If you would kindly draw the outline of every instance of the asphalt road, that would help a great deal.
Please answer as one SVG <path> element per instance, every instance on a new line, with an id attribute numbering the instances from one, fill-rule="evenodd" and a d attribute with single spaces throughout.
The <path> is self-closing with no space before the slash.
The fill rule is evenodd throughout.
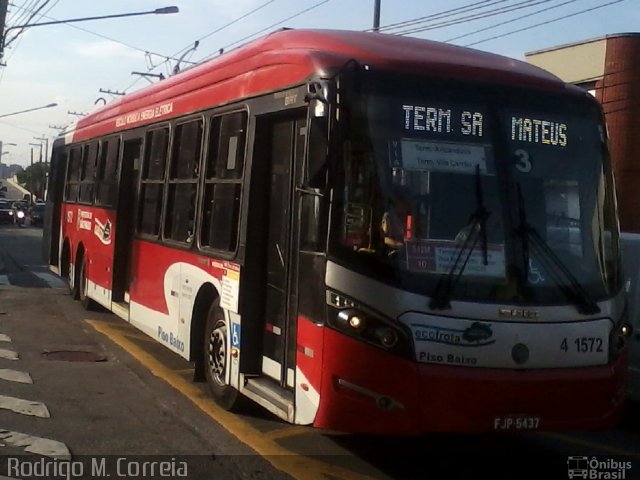
<path id="1" fill-rule="evenodd" d="M 277 479 L 288 477 L 214 422 L 180 393 L 154 375 L 85 322 L 89 317 L 77 302 L 72 301 L 63 282 L 46 271 L 40 260 L 41 228 L 4 226 L 0 227 L 0 456 L 0 478 L 35 478 L 22 471 L 9 471 L 8 456 L 34 452 L 36 459 L 58 458 L 81 462 L 89 460 L 86 455 L 127 456 L 137 461 L 141 456 L 156 455 L 164 461 L 188 461 L 188 478 L 242 478 Z M 104 312 L 91 312 L 90 319 L 108 324 L 118 320 L 112 315 Z M 58 478 L 50 473 L 43 478 Z"/>
<path id="2" fill-rule="evenodd" d="M 594 460 L 600 462 L 596 478 L 640 478 L 640 407 L 634 406 L 619 428 L 608 431 L 571 434 L 529 433 L 468 435 L 436 434 L 412 438 L 373 437 L 342 434 L 285 424 L 256 406 L 236 415 L 221 411 L 209 398 L 205 384 L 193 383 L 191 365 L 108 312 L 88 312 L 70 298 L 63 283 L 40 262 L 41 228 L 0 226 L 0 456 L 0 478 L 37 478 L 16 470 L 8 471 L 8 458 L 26 452 L 48 460 L 54 455 L 85 463 L 84 478 L 104 478 L 100 469 L 90 473 L 89 455 L 112 455 L 106 459 L 114 462 L 124 455 L 137 462 L 141 455 L 164 455 L 158 459 L 173 462 L 174 478 L 250 478 L 261 479 L 284 478 L 324 479 L 347 478 L 399 479 L 568 478 L 569 469 Z M 182 477 L 175 469 L 181 460 L 188 462 L 188 477 Z M 139 473 L 119 478 L 153 478 Z M 605 476 L 613 472 L 623 476 Z"/>

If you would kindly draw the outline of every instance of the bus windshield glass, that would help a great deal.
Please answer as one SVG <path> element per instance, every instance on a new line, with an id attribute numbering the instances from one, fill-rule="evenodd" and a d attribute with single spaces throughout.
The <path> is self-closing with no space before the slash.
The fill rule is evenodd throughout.
<path id="1" fill-rule="evenodd" d="M 613 187 L 600 113 L 592 101 L 556 98 L 542 99 L 543 95 L 495 88 L 429 82 L 424 79 L 377 79 L 358 83 L 363 89 L 348 96 L 348 126 L 342 145 L 342 160 L 338 169 L 337 204 L 333 220 L 331 254 L 337 260 L 363 273 L 405 289 L 433 297 L 444 282 L 450 284 L 446 295 L 453 300 L 570 303 L 581 296 L 593 301 L 612 295 L 619 286 L 618 237 Z"/>

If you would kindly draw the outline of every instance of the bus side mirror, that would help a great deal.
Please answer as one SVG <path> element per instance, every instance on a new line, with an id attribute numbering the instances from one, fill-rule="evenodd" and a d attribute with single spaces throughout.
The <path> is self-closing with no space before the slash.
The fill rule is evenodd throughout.
<path id="1" fill-rule="evenodd" d="M 324 118 L 329 116 L 329 106 L 333 101 L 335 94 L 335 86 L 334 82 L 327 80 L 317 80 L 307 84 L 307 93 L 305 96 L 305 101 L 310 104 L 312 115 L 312 117 L 319 118 Z"/>
<path id="2" fill-rule="evenodd" d="M 324 252 L 328 227 L 328 203 L 324 194 L 321 189 L 313 188 L 297 188 L 300 195 L 299 205 L 300 227 L 300 250 L 305 251 Z"/>
<path id="3" fill-rule="evenodd" d="M 303 177 L 303 187 L 306 189 L 315 189 L 322 190 L 327 186 L 329 147 L 328 119 L 324 117 L 320 118 L 310 116 L 307 132 L 309 137 Z"/>

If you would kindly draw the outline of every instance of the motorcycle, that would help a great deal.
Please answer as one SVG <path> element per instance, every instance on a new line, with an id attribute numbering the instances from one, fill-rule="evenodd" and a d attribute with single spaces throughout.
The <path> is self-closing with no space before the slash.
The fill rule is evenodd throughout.
<path id="1" fill-rule="evenodd" d="M 18 210 L 15 215 L 15 223 L 20 227 L 24 227 L 25 222 L 25 218 L 26 216 L 24 211 L 20 210 Z"/>

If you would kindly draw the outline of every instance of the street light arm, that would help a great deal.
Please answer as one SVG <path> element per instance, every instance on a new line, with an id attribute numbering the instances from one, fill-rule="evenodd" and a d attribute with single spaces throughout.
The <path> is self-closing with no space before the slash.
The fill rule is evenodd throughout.
<path id="1" fill-rule="evenodd" d="M 5 36 L 6 38 L 6 33 L 12 30 L 40 26 L 71 23 L 77 22 L 106 19 L 153 14 L 167 14 L 178 13 L 179 11 L 178 6 L 170 6 L 149 11 L 118 14 L 87 17 L 59 20 L 37 23 L 18 25 L 11 26 L 5 29 Z"/>
<path id="2" fill-rule="evenodd" d="M 10 116 L 29 112 L 37 110 L 55 107 L 57 106 L 57 103 L 51 103 L 49 104 L 44 106 L 36 107 L 20 111 L 0 115 L 0 118 L 2 118 Z"/>

